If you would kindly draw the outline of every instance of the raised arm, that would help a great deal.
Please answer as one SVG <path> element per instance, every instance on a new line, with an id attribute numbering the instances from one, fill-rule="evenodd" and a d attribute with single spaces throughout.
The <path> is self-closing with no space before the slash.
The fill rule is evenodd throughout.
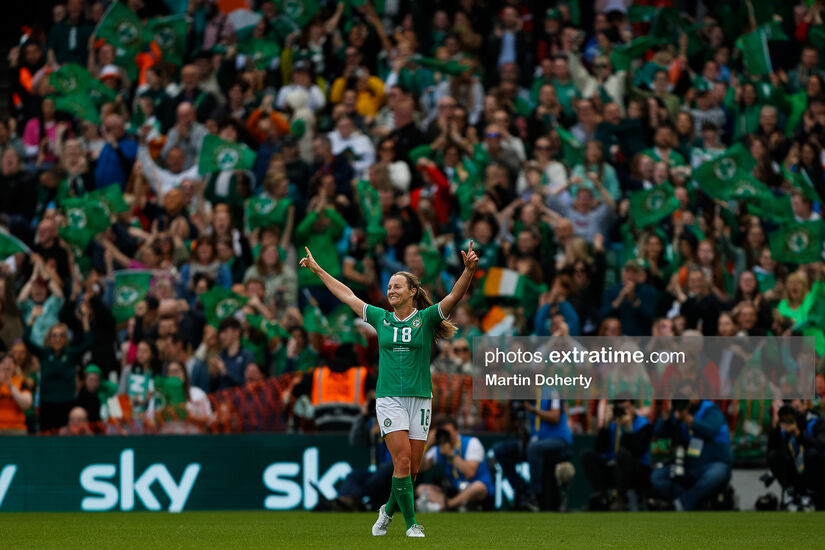
<path id="1" fill-rule="evenodd" d="M 478 266 L 478 257 L 473 250 L 473 242 L 471 240 L 467 251 L 461 251 L 465 267 L 463 272 L 449 294 L 440 302 L 441 313 L 445 318 L 449 316 L 454 308 L 460 301 L 466 293 L 471 283 Z"/>
<path id="2" fill-rule="evenodd" d="M 307 247 L 305 246 L 306 256 L 300 260 L 299 265 L 308 269 L 318 276 L 324 284 L 332 293 L 335 297 L 348 306 L 360 317 L 364 314 L 365 303 L 353 293 L 350 288 L 330 275 L 322 268 L 318 264 Z"/>

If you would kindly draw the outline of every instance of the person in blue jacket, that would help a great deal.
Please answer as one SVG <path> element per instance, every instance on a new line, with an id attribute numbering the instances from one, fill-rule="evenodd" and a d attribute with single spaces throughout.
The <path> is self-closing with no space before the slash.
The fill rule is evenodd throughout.
<path id="1" fill-rule="evenodd" d="M 608 489 L 616 488 L 616 498 L 611 506 L 611 510 L 624 510 L 639 511 L 639 497 L 648 486 L 650 475 L 650 446 L 652 435 L 652 426 L 646 417 L 637 415 L 633 400 L 628 398 L 619 398 L 614 401 L 612 408 L 608 409 L 609 416 L 605 424 L 598 433 L 594 450 L 584 452 L 581 457 L 583 470 L 596 494 L 590 503 L 601 509 L 608 503 Z"/>
<path id="2" fill-rule="evenodd" d="M 418 505 L 428 511 L 453 510 L 465 507 L 471 503 L 483 503 L 493 495 L 494 490 L 492 474 L 487 462 L 485 449 L 478 438 L 459 434 L 455 420 L 447 418 L 436 422 L 435 443 L 425 454 L 420 471 L 436 467 L 440 468 L 452 489 L 446 492 L 440 486 L 432 484 L 422 484 L 417 487 L 416 494 L 419 498 Z"/>
<path id="3" fill-rule="evenodd" d="M 721 409 L 711 401 L 696 399 L 674 399 L 669 416 L 658 420 L 654 429 L 655 437 L 670 437 L 676 450 L 676 462 L 670 467 L 659 468 L 652 473 L 650 482 L 653 492 L 661 498 L 670 500 L 677 511 L 694 509 L 701 503 L 714 496 L 726 486 L 731 476 L 732 455 L 730 447 L 730 433 Z"/>

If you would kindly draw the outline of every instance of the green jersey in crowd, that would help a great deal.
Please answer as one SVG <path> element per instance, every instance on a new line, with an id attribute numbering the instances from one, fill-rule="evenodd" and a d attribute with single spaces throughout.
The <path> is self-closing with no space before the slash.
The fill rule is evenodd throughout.
<path id="1" fill-rule="evenodd" d="M 379 367 L 376 397 L 413 397 L 428 398 L 432 397 L 432 380 L 430 368 L 432 344 L 434 333 L 443 319 L 439 304 L 435 304 L 422 311 L 415 309 L 405 320 L 399 320 L 395 313 L 370 305 L 365 305 L 363 316 L 366 322 L 375 328 L 378 334 L 379 354 Z"/>

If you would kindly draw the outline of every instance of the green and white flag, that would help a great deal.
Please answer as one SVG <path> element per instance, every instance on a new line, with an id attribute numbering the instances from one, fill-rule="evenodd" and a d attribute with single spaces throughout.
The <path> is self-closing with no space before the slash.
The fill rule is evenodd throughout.
<path id="1" fill-rule="evenodd" d="M 60 234 L 62 238 L 84 250 L 91 239 L 108 228 L 111 224 L 108 212 L 98 199 L 86 196 L 87 197 L 70 198 L 63 201 L 61 205 L 64 210 L 67 223 L 65 227 L 60 228 Z"/>
<path id="2" fill-rule="evenodd" d="M 7 259 L 8 257 L 18 253 L 22 253 L 29 254 L 31 251 L 29 247 L 19 239 L 8 233 L 0 230 L 0 261 Z"/>
<path id="3" fill-rule="evenodd" d="M 321 8 L 319 0 L 281 0 L 278 4 L 278 12 L 289 21 L 293 27 L 300 29 L 307 25 L 318 12 Z"/>
<path id="4" fill-rule="evenodd" d="M 771 221 L 776 223 L 783 224 L 790 222 L 793 223 L 793 213 L 790 195 L 785 195 L 777 197 L 772 194 L 769 196 L 751 198 L 748 202 L 747 208 L 748 212 L 764 221 Z"/>
<path id="5" fill-rule="evenodd" d="M 785 224 L 770 236 L 770 245 L 772 258 L 778 261 L 796 264 L 802 264 L 822 261 L 822 244 L 821 221 L 809 221 L 807 222 Z"/>
<path id="6" fill-rule="evenodd" d="M 749 182 L 756 188 L 755 181 L 750 173 L 755 162 L 747 149 L 734 147 L 725 154 L 703 164 L 693 171 L 693 177 L 701 189 L 711 197 L 721 199 L 727 199 L 729 193 L 734 192 L 744 182 Z M 745 193 L 745 187 L 741 191 Z"/>
<path id="7" fill-rule="evenodd" d="M 55 110 L 61 112 L 68 113 L 81 120 L 84 120 L 96 125 L 101 123 L 99 108 L 95 103 L 91 96 L 84 93 L 77 93 L 69 95 L 55 98 Z"/>
<path id="8" fill-rule="evenodd" d="M 246 319 L 252 329 L 253 328 L 261 332 L 266 336 L 267 340 L 270 340 L 277 337 L 287 341 L 290 337 L 290 333 L 278 323 L 275 321 L 266 320 L 263 316 L 247 314 Z"/>
<path id="9" fill-rule="evenodd" d="M 213 134 L 209 134 L 204 137 L 201 148 L 198 165 L 198 169 L 201 174 L 207 174 L 215 172 L 224 171 L 251 169 L 255 163 L 256 153 L 246 145 L 227 141 Z"/>
<path id="10" fill-rule="evenodd" d="M 90 192 L 88 196 L 97 200 L 102 208 L 107 212 L 107 216 L 128 211 L 129 207 L 125 201 L 122 191 L 119 184 L 115 183 L 100 189 Z"/>
<path id="11" fill-rule="evenodd" d="M 114 279 L 114 295 L 112 311 L 116 321 L 119 324 L 125 322 L 134 315 L 136 305 L 140 302 L 144 300 L 148 292 L 153 275 L 152 270 L 124 270 L 115 272 Z"/>
<path id="12" fill-rule="evenodd" d="M 561 126 L 557 126 L 557 132 L 561 140 L 563 157 L 568 169 L 572 169 L 577 165 L 582 163 L 583 157 L 583 146 L 573 134 Z"/>
<path id="13" fill-rule="evenodd" d="M 644 36 L 635 39 L 627 44 L 620 46 L 614 48 L 610 56 L 610 61 L 616 71 L 627 70 L 634 59 L 642 58 L 643 54 L 653 47 L 666 41 L 662 38 L 648 36 Z"/>
<path id="14" fill-rule="evenodd" d="M 118 66 L 125 67 L 131 79 L 137 76 L 137 67 L 135 63 L 135 56 L 140 52 L 143 36 L 143 24 L 136 14 L 125 4 L 121 2 L 114 2 L 104 14 L 94 32 L 95 37 L 103 39 L 115 47 L 116 57 L 115 61 Z"/>
<path id="15" fill-rule="evenodd" d="M 673 188 L 667 183 L 656 186 L 649 190 L 638 191 L 630 194 L 630 206 L 631 218 L 635 226 L 640 229 L 656 224 L 661 220 L 671 214 L 679 208 L 679 202 L 675 195 Z"/>
<path id="16" fill-rule="evenodd" d="M 49 82 L 59 94 L 65 96 L 84 95 L 89 97 L 98 106 L 106 102 L 114 101 L 117 95 L 115 91 L 105 85 L 100 81 L 96 79 L 83 67 L 77 64 L 69 63 L 49 75 Z"/>
<path id="17" fill-rule="evenodd" d="M 208 323 L 213 326 L 217 327 L 223 320 L 233 316 L 238 311 L 247 303 L 248 299 L 216 284 L 212 289 L 199 295 L 199 298 L 204 309 Z"/>
<path id="18" fill-rule="evenodd" d="M 144 30 L 143 42 L 148 43 L 154 41 L 162 53 L 163 61 L 177 65 L 183 63 L 183 55 L 186 49 L 187 35 L 189 22 L 185 14 L 149 19 Z"/>
<path id="19" fill-rule="evenodd" d="M 797 172 L 793 172 L 783 167 L 782 171 L 785 178 L 794 188 L 801 192 L 803 196 L 812 201 L 817 202 L 821 200 L 810 178 L 805 170 L 801 169 Z"/>
<path id="20" fill-rule="evenodd" d="M 281 54 L 281 48 L 274 40 L 268 39 L 259 39 L 253 38 L 240 45 L 239 52 L 245 55 L 251 59 L 258 70 L 267 70 L 275 59 L 279 58 Z"/>
<path id="21" fill-rule="evenodd" d="M 773 71 L 770 55 L 767 42 L 768 40 L 766 31 L 761 28 L 741 36 L 737 39 L 735 45 L 742 53 L 746 70 L 753 76 L 769 76 Z"/>

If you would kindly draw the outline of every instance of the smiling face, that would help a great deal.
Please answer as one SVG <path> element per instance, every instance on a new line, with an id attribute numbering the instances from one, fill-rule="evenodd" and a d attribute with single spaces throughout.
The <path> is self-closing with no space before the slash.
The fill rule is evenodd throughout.
<path id="1" fill-rule="evenodd" d="M 410 287 L 409 282 L 405 276 L 396 274 L 391 277 L 387 289 L 387 298 L 390 305 L 397 310 L 398 308 L 410 303 L 416 294 L 416 290 Z"/>

